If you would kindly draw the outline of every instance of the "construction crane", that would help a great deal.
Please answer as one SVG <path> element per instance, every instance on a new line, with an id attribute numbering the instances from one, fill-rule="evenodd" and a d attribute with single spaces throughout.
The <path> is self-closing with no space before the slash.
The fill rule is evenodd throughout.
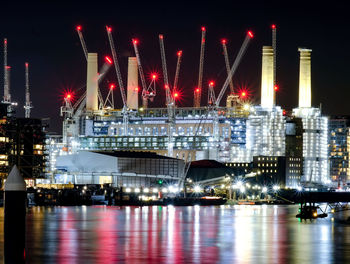
<path id="1" fill-rule="evenodd" d="M 213 110 L 211 111 L 213 116 L 213 130 L 214 144 L 218 145 L 216 146 L 218 149 L 219 135 L 219 125 L 218 110 L 219 106 L 224 94 L 225 94 L 227 87 L 229 83 L 237 69 L 245 53 L 247 48 L 250 41 L 253 37 L 253 35 L 252 31 L 248 31 L 240 49 L 227 77 L 224 84 L 223 85 L 217 98 L 216 99 Z M 218 151 L 217 154 L 218 156 Z"/>
<path id="2" fill-rule="evenodd" d="M 276 48 L 276 25 L 273 24 L 271 27 L 272 29 L 272 45 L 274 54 L 273 61 L 273 81 L 275 87 L 277 85 L 276 78 L 276 53 L 277 55 Z"/>
<path id="3" fill-rule="evenodd" d="M 6 103 L 10 103 L 11 101 L 10 89 L 9 84 L 9 67 L 7 64 L 7 38 L 4 38 L 4 93 L 3 102 Z"/>
<path id="4" fill-rule="evenodd" d="M 204 27 L 201 28 L 202 33 L 201 40 L 200 58 L 199 69 L 198 82 L 197 86 L 194 91 L 194 107 L 200 107 L 201 99 L 202 82 L 203 78 L 203 72 L 204 58 L 205 44 L 206 28 Z"/>
<path id="5" fill-rule="evenodd" d="M 160 33 L 159 38 L 160 47 L 162 66 L 163 74 L 165 90 L 166 92 L 166 102 L 168 114 L 168 155 L 169 157 L 173 157 L 173 152 L 174 142 L 173 135 L 175 128 L 175 101 L 170 89 L 168 77 L 166 60 L 164 42 L 164 36 Z"/>
<path id="6" fill-rule="evenodd" d="M 146 85 L 146 82 L 142 67 L 140 55 L 138 49 L 138 40 L 136 39 L 132 39 L 132 41 L 137 61 L 138 68 L 141 81 L 142 88 L 142 92 L 143 108 L 147 110 L 148 104 L 148 100 L 151 99 L 152 101 L 156 94 L 156 89 L 155 85 L 156 75 L 153 74 L 152 77 L 151 82 L 149 86 Z"/>
<path id="7" fill-rule="evenodd" d="M 213 106 L 216 100 L 216 98 L 214 88 L 214 81 L 210 81 L 208 87 L 208 106 Z"/>
<path id="8" fill-rule="evenodd" d="M 230 69 L 229 57 L 228 56 L 227 48 L 226 43 L 227 45 L 227 41 L 226 39 L 222 39 L 221 41 L 223 49 L 224 58 L 225 60 L 225 64 L 227 72 L 227 75 L 229 75 Z M 232 78 L 230 80 L 229 86 L 230 84 L 230 93 L 233 94 L 234 94 L 234 88 Z"/>
<path id="9" fill-rule="evenodd" d="M 86 58 L 87 61 L 88 59 L 88 53 L 85 41 L 82 34 L 81 29 L 82 31 L 82 26 L 78 25 L 76 28 L 76 30 L 78 34 L 80 40 L 84 53 L 84 54 Z"/>
<path id="10" fill-rule="evenodd" d="M 25 111 L 25 118 L 30 118 L 31 107 L 32 109 L 33 107 L 30 100 L 29 82 L 29 64 L 27 61 L 25 64 L 25 99 L 25 103 L 24 107 Z"/>
<path id="11" fill-rule="evenodd" d="M 122 99 L 123 105 L 123 111 L 122 109 L 123 117 L 123 127 L 124 135 L 128 135 L 128 109 L 126 96 L 122 78 L 120 69 L 117 55 L 112 35 L 112 28 L 106 25 L 106 29 L 108 37 L 112 55 L 116 72 L 119 87 Z"/>
<path id="12" fill-rule="evenodd" d="M 179 74 L 180 70 L 182 54 L 182 50 L 179 50 L 177 53 L 177 62 L 175 74 L 173 89 L 173 92 L 174 94 L 177 90 Z"/>
<path id="13" fill-rule="evenodd" d="M 277 83 L 276 74 L 276 58 L 277 54 L 276 45 L 277 40 L 276 37 L 276 31 L 277 29 L 275 24 L 274 23 L 271 27 L 272 31 L 272 40 L 273 54 L 274 52 L 273 59 L 273 75 L 274 93 L 274 103 L 276 106 L 276 92 L 278 91 L 279 87 Z"/>

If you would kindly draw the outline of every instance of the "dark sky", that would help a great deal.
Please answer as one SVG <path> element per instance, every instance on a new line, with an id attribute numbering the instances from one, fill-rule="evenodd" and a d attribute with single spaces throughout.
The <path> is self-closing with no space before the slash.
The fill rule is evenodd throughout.
<path id="1" fill-rule="evenodd" d="M 215 80 L 218 95 L 226 75 L 220 39 L 224 37 L 228 39 L 228 49 L 231 63 L 241 45 L 247 30 L 253 30 L 255 34 L 235 76 L 235 87 L 248 87 L 255 101 L 259 103 L 260 93 L 261 63 L 261 50 L 263 45 L 271 45 L 271 34 L 270 27 L 273 22 L 277 25 L 277 78 L 280 88 L 276 103 L 289 110 L 297 106 L 299 57 L 297 47 L 312 48 L 312 104 L 317 107 L 321 102 L 323 111 L 326 115 L 349 114 L 348 105 L 350 77 L 349 16 L 345 1 L 333 1 L 324 6 L 321 1 L 304 3 L 300 1 L 239 1 L 205 1 L 201 2 L 187 1 L 141 1 L 96 1 L 92 5 L 88 1 L 71 3 L 62 1 L 28 1 L 24 3 L 2 4 L 0 19 L 1 39 L 8 38 L 8 64 L 12 67 L 11 76 L 11 97 L 20 104 L 17 108 L 18 116 L 23 116 L 24 90 L 24 61 L 30 62 L 30 78 L 31 98 L 34 106 L 32 117 L 51 118 L 50 131 L 61 132 L 59 109 L 63 101 L 63 91 L 69 89 L 75 91 L 77 97 L 83 92 L 86 76 L 86 61 L 74 26 L 82 24 L 83 32 L 89 52 L 98 52 L 102 61 L 103 55 L 111 54 L 104 26 L 111 25 L 124 81 L 126 84 L 127 64 L 127 57 L 134 55 L 130 38 L 137 37 L 140 41 L 139 47 L 145 75 L 156 69 L 161 74 L 161 65 L 158 38 L 159 33 L 164 34 L 170 82 L 173 82 L 176 60 L 176 50 L 183 49 L 183 60 L 180 76 L 179 85 L 183 90 L 182 106 L 191 106 L 193 99 L 193 89 L 197 84 L 200 46 L 200 28 L 203 24 L 207 29 L 207 40 L 204 69 L 204 88 L 209 80 Z M 108 82 L 116 82 L 115 72 L 112 68 L 100 88 L 105 93 Z M 164 105 L 164 91 L 158 87 L 158 96 L 153 106 Z M 116 89 L 115 94 L 118 108 L 121 107 L 120 93 Z M 1 97 L 3 93 L 3 67 L 0 72 Z M 205 92 L 202 97 L 202 105 L 207 97 Z M 1 47 L 1 63 L 3 58 Z"/>

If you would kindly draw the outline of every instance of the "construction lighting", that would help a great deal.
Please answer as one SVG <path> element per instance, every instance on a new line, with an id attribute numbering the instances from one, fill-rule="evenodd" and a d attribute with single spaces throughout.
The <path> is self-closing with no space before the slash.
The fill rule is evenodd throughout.
<path id="1" fill-rule="evenodd" d="M 129 193 L 131 192 L 131 188 L 126 188 L 126 192 Z"/>
<path id="2" fill-rule="evenodd" d="M 162 193 L 167 193 L 168 192 L 167 188 L 162 188 Z"/>
<path id="3" fill-rule="evenodd" d="M 281 188 L 277 185 L 274 185 L 273 188 L 274 191 L 276 191 L 280 189 Z"/>
<path id="4" fill-rule="evenodd" d="M 149 188 L 144 188 L 143 192 L 146 193 L 150 192 L 149 191 Z"/>
<path id="5" fill-rule="evenodd" d="M 174 186 L 170 186 L 169 189 L 170 192 L 174 193 L 178 192 L 178 188 Z"/>
<path id="6" fill-rule="evenodd" d="M 300 191 L 302 191 L 302 187 L 301 186 L 297 186 L 297 190 Z"/>
<path id="7" fill-rule="evenodd" d="M 158 191 L 158 189 L 157 188 L 153 188 L 153 193 L 157 193 Z"/>
<path id="8" fill-rule="evenodd" d="M 140 188 L 135 188 L 134 192 L 135 190 L 135 193 L 140 193 Z"/>
<path id="9" fill-rule="evenodd" d="M 195 186 L 194 187 L 194 192 L 197 193 L 201 192 L 201 187 L 197 185 Z"/>
<path id="10" fill-rule="evenodd" d="M 241 193 L 245 193 L 245 187 L 243 185 L 241 188 L 240 186 L 240 191 Z"/>
<path id="11" fill-rule="evenodd" d="M 263 187 L 262 188 L 262 193 L 266 193 L 267 191 L 267 187 L 265 186 Z"/>

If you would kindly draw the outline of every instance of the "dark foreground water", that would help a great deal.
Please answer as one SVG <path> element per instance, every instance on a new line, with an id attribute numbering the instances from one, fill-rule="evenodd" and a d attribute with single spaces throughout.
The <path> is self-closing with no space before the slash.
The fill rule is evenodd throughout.
<path id="1" fill-rule="evenodd" d="M 29 209 L 27 216 L 26 254 L 28 263 L 171 263 L 350 263 L 350 225 L 339 223 L 336 219 L 344 219 L 350 214 L 347 212 L 323 219 L 313 221 L 299 222 L 295 217 L 297 206 L 251 206 L 191 207 L 127 207 L 83 206 L 81 207 L 34 207 Z M 3 258 L 3 208 L 0 213 L 0 232 L 1 262 Z"/>

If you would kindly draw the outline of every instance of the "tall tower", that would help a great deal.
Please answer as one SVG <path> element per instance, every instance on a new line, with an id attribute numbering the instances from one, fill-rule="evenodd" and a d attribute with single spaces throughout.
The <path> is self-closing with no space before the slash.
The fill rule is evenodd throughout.
<path id="1" fill-rule="evenodd" d="M 96 53 L 88 53 L 87 70 L 87 83 L 86 104 L 86 110 L 89 111 L 94 111 L 98 110 L 98 64 L 97 60 L 98 58 L 98 54 Z"/>
<path id="2" fill-rule="evenodd" d="M 274 105 L 274 56 L 273 47 L 269 46 L 263 46 L 262 53 L 262 69 L 261 90 L 261 105 L 263 108 L 267 108 L 271 109 Z"/>
<path id="3" fill-rule="evenodd" d="M 300 53 L 300 65 L 299 86 L 299 108 L 302 108 L 311 107 L 311 55 L 312 49 L 300 48 L 298 50 Z"/>
<path id="4" fill-rule="evenodd" d="M 29 65 L 27 61 L 25 64 L 25 99 L 25 103 L 24 107 L 25 111 L 25 118 L 30 118 L 31 107 L 32 108 L 33 108 L 30 100 L 29 81 Z"/>
<path id="5" fill-rule="evenodd" d="M 138 95 L 139 91 L 138 84 L 138 68 L 137 61 L 136 57 L 129 57 L 128 60 L 128 67 L 127 88 L 127 104 L 130 109 L 138 109 Z"/>

